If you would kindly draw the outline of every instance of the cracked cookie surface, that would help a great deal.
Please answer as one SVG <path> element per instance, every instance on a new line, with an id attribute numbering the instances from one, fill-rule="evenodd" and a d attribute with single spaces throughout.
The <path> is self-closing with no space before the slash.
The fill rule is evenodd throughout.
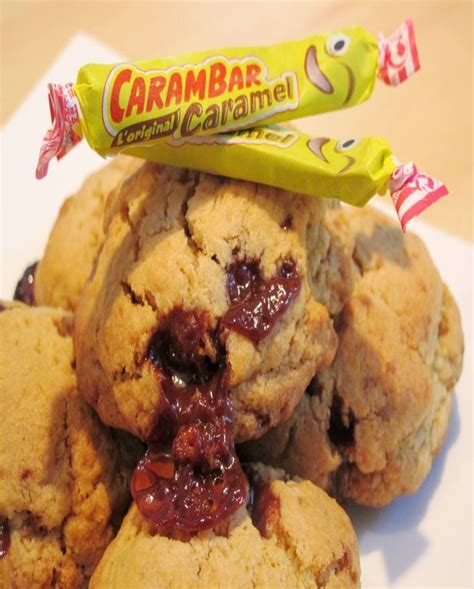
<path id="1" fill-rule="evenodd" d="M 217 330 L 218 324 L 230 307 L 228 284 L 229 267 L 236 261 L 257 265 L 259 274 L 264 281 L 272 281 L 288 257 L 296 263 L 302 286 L 268 336 L 257 342 L 229 329 L 224 343 L 234 414 L 234 433 L 239 441 L 258 436 L 290 415 L 314 373 L 330 363 L 335 352 L 336 337 L 326 308 L 314 298 L 314 273 L 328 245 L 322 222 L 327 206 L 324 200 L 290 193 L 272 188 L 150 163 L 146 164 L 110 196 L 105 214 L 107 231 L 95 271 L 85 288 L 76 315 L 75 341 L 79 387 L 83 395 L 97 410 L 105 423 L 124 429 L 146 440 L 151 431 L 160 397 L 161 375 L 146 358 L 147 349 L 154 334 L 176 308 L 204 316 L 210 330 Z M 202 353 L 213 361 L 216 351 L 209 338 L 202 345 Z"/>
<path id="2" fill-rule="evenodd" d="M 412 493 L 421 485 L 446 437 L 452 402 L 452 390 L 462 372 L 463 340 L 459 311 L 447 287 L 443 283 L 422 241 L 413 234 L 404 235 L 387 217 L 370 209 L 357 210 L 343 209 L 335 214 L 349 227 L 355 241 L 352 258 L 356 279 L 351 297 L 335 320 L 339 346 L 334 363 L 315 378 L 291 418 L 259 440 L 243 446 L 240 451 L 246 460 L 261 460 L 283 467 L 293 474 L 308 478 L 336 495 L 349 497 L 362 504 L 382 507 L 400 495 Z"/>
<path id="3" fill-rule="evenodd" d="M 61 208 L 49 236 L 45 250 L 36 270 L 34 292 L 37 304 L 64 308 L 74 311 L 80 293 L 93 267 L 93 261 L 103 240 L 103 213 L 107 196 L 116 186 L 142 164 L 141 160 L 127 156 L 120 155 L 105 166 L 88 177 L 76 194 L 67 198 Z"/>
<path id="4" fill-rule="evenodd" d="M 7 304 L 0 314 L 0 330 L 2 334 L 0 349 L 0 517 L 9 533 L 10 545 L 0 563 L 0 587 L 5 588 L 83 587 L 114 533 L 129 502 L 128 482 L 133 466 L 129 447 L 118 441 L 121 436 L 104 427 L 93 412 L 77 393 L 71 332 L 73 316 L 58 309 Z"/>
<path id="5" fill-rule="evenodd" d="M 267 483 L 272 499 L 271 508 L 264 507 L 262 515 L 267 519 L 268 537 L 263 537 L 244 507 L 232 517 L 226 530 L 219 535 L 213 531 L 203 532 L 185 542 L 157 535 L 151 535 L 149 526 L 133 504 L 116 538 L 106 551 L 91 580 L 90 589 L 132 587 L 138 589 L 179 587 L 183 589 L 224 587 L 240 589 L 308 587 L 326 589 L 352 589 L 360 586 L 359 554 L 355 534 L 349 519 L 343 509 L 323 491 L 308 481 L 300 482 L 279 480 L 285 473 L 257 464 L 254 468 L 260 481 Z"/>

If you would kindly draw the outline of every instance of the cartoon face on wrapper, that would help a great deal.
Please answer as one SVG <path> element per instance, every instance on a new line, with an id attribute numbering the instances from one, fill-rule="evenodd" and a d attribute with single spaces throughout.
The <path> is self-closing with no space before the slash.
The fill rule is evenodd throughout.
<path id="1" fill-rule="evenodd" d="M 362 150 L 358 149 L 364 141 L 352 138 L 337 140 L 326 138 L 312 138 L 307 142 L 307 146 L 316 157 L 333 168 L 338 175 L 343 174 L 351 169 L 357 162 L 358 156 Z"/>
<path id="2" fill-rule="evenodd" d="M 373 62 L 368 63 L 367 56 L 367 39 L 359 36 L 358 31 L 354 29 L 328 35 L 317 39 L 314 44 L 310 45 L 306 52 L 304 65 L 307 78 L 318 92 L 318 101 L 322 103 L 327 102 L 332 108 L 336 105 L 340 108 L 356 104 L 361 95 L 365 91 L 371 77 L 375 77 L 372 68 L 377 68 L 377 57 L 378 52 L 375 45 L 373 53 L 374 57 Z"/>

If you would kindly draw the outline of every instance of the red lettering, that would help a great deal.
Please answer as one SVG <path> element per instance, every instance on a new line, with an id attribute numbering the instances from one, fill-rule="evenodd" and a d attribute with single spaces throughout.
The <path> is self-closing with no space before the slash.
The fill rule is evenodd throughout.
<path id="1" fill-rule="evenodd" d="M 168 86 L 168 91 L 167 93 L 165 106 L 168 107 L 171 103 L 173 99 L 176 105 L 180 104 L 182 100 L 182 79 L 180 73 L 175 72 L 171 75 Z"/>
<path id="2" fill-rule="evenodd" d="M 150 112 L 153 108 L 154 105 L 159 109 L 163 108 L 163 101 L 161 97 L 161 93 L 165 85 L 166 80 L 164 76 L 159 76 L 151 78 L 149 86 L 149 91 L 147 101 L 146 112 Z"/>
<path id="3" fill-rule="evenodd" d="M 257 79 L 261 72 L 261 67 L 257 64 L 249 64 L 246 69 L 246 87 L 249 88 L 252 84 L 259 85 L 261 84 L 261 81 Z"/>
<path id="4" fill-rule="evenodd" d="M 142 77 L 138 77 L 134 80 L 126 112 L 126 117 L 130 116 L 134 107 L 136 107 L 136 114 L 138 115 L 142 113 L 144 109 L 145 104 L 146 88 L 144 80 Z"/>
<path id="5" fill-rule="evenodd" d="M 199 99 L 203 100 L 205 95 L 205 91 L 206 73 L 204 69 L 201 69 L 196 77 L 193 70 L 188 71 L 186 76 L 185 85 L 185 102 L 190 101 L 191 95 L 195 96 L 197 94 Z"/>
<path id="6" fill-rule="evenodd" d="M 240 90 L 244 88 L 244 83 L 242 71 L 239 66 L 235 66 L 232 70 L 230 75 L 228 87 L 228 90 L 230 93 L 235 85 Z"/>
<path id="7" fill-rule="evenodd" d="M 132 73 L 131 69 L 125 69 L 119 73 L 113 84 L 110 99 L 110 112 L 111 118 L 114 123 L 119 123 L 123 120 L 124 110 L 120 105 L 120 94 L 123 84 L 130 82 L 131 77 Z"/>
<path id="8" fill-rule="evenodd" d="M 211 65 L 210 70 L 209 88 L 208 93 L 209 98 L 213 98 L 219 96 L 225 92 L 226 86 L 225 78 L 226 72 L 226 68 L 224 64 L 219 62 Z"/>

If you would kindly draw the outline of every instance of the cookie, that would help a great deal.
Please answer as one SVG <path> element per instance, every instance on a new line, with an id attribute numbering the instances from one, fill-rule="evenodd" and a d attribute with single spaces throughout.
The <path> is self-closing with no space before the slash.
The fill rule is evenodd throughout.
<path id="1" fill-rule="evenodd" d="M 351 589 L 360 586 L 359 558 L 356 537 L 348 516 L 340 506 L 323 491 L 308 481 L 290 481 L 282 472 L 272 471 L 260 465 L 254 468 L 259 487 L 252 513 L 243 508 L 233 516 L 224 530 L 202 532 L 185 541 L 156 535 L 133 504 L 115 540 L 108 547 L 91 580 L 90 589 L 133 587 L 137 589 L 148 587 L 213 588 L 262 588 L 318 587 Z"/>
<path id="2" fill-rule="evenodd" d="M 165 383 L 171 378 L 173 382 L 206 379 L 201 373 L 226 366 L 232 403 L 235 437 L 241 441 L 261 435 L 269 428 L 288 418 L 314 374 L 332 361 L 337 341 L 327 309 L 315 297 L 318 264 L 327 251 L 328 235 L 322 223 L 327 205 L 325 200 L 286 192 L 279 189 L 148 163 L 111 195 L 105 214 L 108 229 L 95 271 L 87 284 L 77 309 L 75 337 L 78 379 L 81 392 L 106 423 L 147 439 L 156 424 L 158 407 Z"/>
<path id="3" fill-rule="evenodd" d="M 354 237 L 348 224 L 343 218 L 340 201 L 327 199 L 327 212 L 322 225 L 319 229 L 320 238 L 323 244 L 321 257 L 310 257 L 310 261 L 315 265 L 311 268 L 313 292 L 315 299 L 325 305 L 332 318 L 340 313 L 350 296 L 354 286 L 355 274 L 352 256 L 354 248 Z"/>
<path id="4" fill-rule="evenodd" d="M 452 390 L 462 372 L 463 340 L 459 311 L 447 287 L 443 283 L 422 241 L 413 234 L 404 235 L 387 217 L 370 209 L 342 209 L 339 221 L 348 225 L 355 241 L 352 258 L 356 278 L 353 292 L 335 322 L 340 342 L 334 363 L 315 378 L 291 418 L 258 441 L 243 445 L 240 452 L 248 460 L 262 460 L 283 467 L 291 473 L 310 479 L 330 492 L 366 505 L 384 506 L 400 495 L 413 493 L 421 485 L 442 445 L 447 433 L 452 402 Z"/>
<path id="5" fill-rule="evenodd" d="M 0 586 L 4 588 L 43 587 L 82 587 L 111 540 L 129 501 L 128 483 L 132 465 L 129 445 L 120 444 L 112 431 L 102 425 L 95 414 L 77 393 L 71 332 L 73 316 L 59 309 L 35 307 L 6 303 L 0 315 L 1 346 L 0 365 L 0 545 Z"/>
<path id="6" fill-rule="evenodd" d="M 34 283 L 34 298 L 38 305 L 55 306 L 74 311 L 81 290 L 91 271 L 94 259 L 103 239 L 103 212 L 107 196 L 112 189 L 141 165 L 142 161 L 128 156 L 120 155 L 105 166 L 87 178 L 82 186 L 76 194 L 66 199 L 51 231 L 43 256 L 36 269 Z M 21 299 L 23 292 L 20 281 L 20 290 L 15 297 L 31 304 L 31 296 L 27 300 Z"/>

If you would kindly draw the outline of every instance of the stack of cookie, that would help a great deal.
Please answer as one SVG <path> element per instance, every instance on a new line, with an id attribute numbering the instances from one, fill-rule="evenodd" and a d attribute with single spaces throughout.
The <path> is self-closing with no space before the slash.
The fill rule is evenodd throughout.
<path id="1" fill-rule="evenodd" d="M 421 486 L 448 430 L 453 389 L 462 367 L 463 341 L 458 309 L 419 238 L 403 234 L 389 219 L 370 209 L 342 209 L 329 200 L 120 156 L 96 174 L 62 208 L 36 272 L 26 274 L 16 293 L 31 304 L 3 303 L 2 311 L 0 478 L 0 586 L 5 587 L 81 587 L 102 588 L 181 587 L 360 587 L 359 557 L 354 529 L 338 501 L 350 498 L 362 504 L 380 507 Z"/>

